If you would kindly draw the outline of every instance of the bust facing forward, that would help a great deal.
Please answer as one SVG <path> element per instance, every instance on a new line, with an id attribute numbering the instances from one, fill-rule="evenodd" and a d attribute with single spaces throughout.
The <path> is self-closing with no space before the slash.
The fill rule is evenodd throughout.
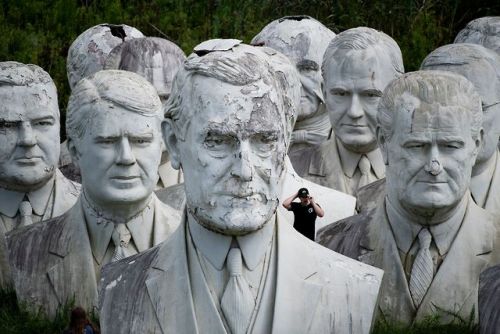
<path id="1" fill-rule="evenodd" d="M 101 328 L 109 334 L 129 331 L 175 333 L 309 333 L 338 332 L 369 333 L 382 272 L 320 247 L 297 233 L 276 212 L 284 169 L 284 164 L 297 102 L 289 96 L 299 96 L 298 76 L 289 76 L 273 60 L 275 50 L 245 45 L 236 40 L 211 40 L 197 46 L 175 78 L 171 96 L 166 105 L 163 133 L 174 167 L 184 170 L 187 205 L 181 225 L 167 242 L 139 255 L 104 267 L 100 303 Z M 292 87 L 298 88 L 296 92 L 287 91 Z"/>
<path id="2" fill-rule="evenodd" d="M 441 71 L 420 71 L 406 74 L 391 83 L 385 91 L 380 104 L 377 116 L 378 125 L 377 129 L 378 139 L 386 165 L 386 196 L 380 201 L 377 209 L 344 220 L 321 231 L 318 238 L 321 244 L 385 271 L 379 306 L 380 316 L 386 320 L 407 323 L 423 320 L 426 316 L 439 314 L 443 322 L 449 321 L 451 313 L 466 319 L 474 310 L 477 320 L 478 282 L 480 272 L 493 262 L 494 255 L 498 252 L 496 248 L 494 218 L 486 211 L 475 204 L 468 191 L 473 166 L 482 144 L 482 113 L 480 99 L 472 84 L 460 75 Z"/>
<path id="3" fill-rule="evenodd" d="M 74 298 L 75 302 L 88 310 L 97 304 L 97 284 L 100 274 L 100 268 L 106 263 L 141 252 L 166 239 L 175 228 L 181 218 L 176 211 L 159 201 L 153 193 L 158 178 L 157 173 L 162 148 L 161 129 L 161 103 L 154 87 L 137 74 L 124 71 L 109 70 L 99 72 L 80 81 L 74 88 L 70 97 L 67 116 L 68 144 L 73 161 L 82 171 L 82 193 L 74 206 L 64 215 L 29 228 L 18 230 L 8 235 L 11 263 L 14 275 L 16 292 L 20 300 L 27 301 L 33 307 L 39 307 L 50 316 L 55 315 L 57 308 Z"/>

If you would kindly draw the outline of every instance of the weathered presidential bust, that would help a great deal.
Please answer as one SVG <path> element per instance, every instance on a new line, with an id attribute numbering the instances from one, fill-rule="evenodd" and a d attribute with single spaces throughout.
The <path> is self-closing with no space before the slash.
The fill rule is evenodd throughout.
<path id="1" fill-rule="evenodd" d="M 483 127 L 484 131 L 483 144 L 472 170 L 472 179 L 470 185 L 471 194 L 476 204 L 495 214 L 500 214 L 500 156 L 497 145 L 500 137 L 500 58 L 496 53 L 477 44 L 450 44 L 439 48 L 430 53 L 423 61 L 420 69 L 441 70 L 453 72 L 462 75 L 472 82 L 481 97 L 483 113 Z"/>
<path id="2" fill-rule="evenodd" d="M 82 176 L 82 192 L 77 203 L 63 216 L 8 234 L 8 242 L 16 292 L 20 300 L 28 302 L 31 307 L 40 308 L 52 317 L 58 308 L 74 298 L 75 303 L 89 309 L 97 303 L 97 285 L 102 265 L 143 251 L 165 240 L 179 223 L 181 217 L 176 211 L 159 201 L 153 193 L 158 178 L 157 173 L 162 148 L 161 129 L 161 103 L 154 87 L 139 75 L 125 71 L 110 70 L 99 72 L 80 81 L 73 90 L 68 103 L 66 126 L 69 140 L 68 145 L 74 163 L 80 168 Z"/>
<path id="3" fill-rule="evenodd" d="M 91 75 L 103 69 L 107 58 L 112 49 L 123 42 L 131 39 L 144 37 L 140 31 L 133 27 L 122 24 L 118 25 L 108 24 L 99 24 L 88 29 L 78 36 L 73 42 L 68 50 L 67 63 L 67 74 L 69 83 L 71 90 L 83 78 Z"/>
<path id="4" fill-rule="evenodd" d="M 496 16 L 492 17 L 486 17 L 478 18 L 468 23 L 466 27 L 459 32 L 456 37 L 454 43 L 469 43 L 478 44 L 494 51 L 498 54 L 500 54 L 500 16 Z"/>
<path id="5" fill-rule="evenodd" d="M 171 97 L 166 104 L 163 134 L 175 168 L 183 167 L 187 200 L 184 218 L 181 225 L 169 239 L 157 247 L 126 260 L 111 264 L 104 268 L 100 304 L 100 318 L 103 331 L 114 333 L 129 331 L 179 333 L 304 333 L 338 332 L 369 333 L 382 272 L 329 251 L 311 242 L 296 232 L 275 213 L 296 106 L 290 96 L 299 95 L 297 77 L 288 77 L 272 58 L 275 52 L 270 49 L 245 45 L 236 40 L 210 40 L 197 46 L 175 78 Z M 298 89 L 292 94 L 287 89 Z"/>
<path id="6" fill-rule="evenodd" d="M 165 102 L 169 97 L 172 87 L 173 78 L 186 58 L 184 53 L 176 44 L 165 39 L 154 37 L 146 37 L 128 40 L 114 48 L 106 60 L 105 69 L 117 69 L 130 71 L 139 74 L 145 78 L 155 87 L 162 102 Z M 159 179 L 157 188 L 162 188 L 171 186 L 183 181 L 182 172 L 179 170 L 174 170 L 171 166 L 169 159 L 168 152 L 164 151 L 162 154 L 162 160 L 159 169 Z"/>
<path id="7" fill-rule="evenodd" d="M 264 45 L 274 49 L 286 55 L 295 65 L 301 76 L 302 87 L 300 105 L 295 125 L 292 134 L 289 155 L 293 165 L 296 160 L 300 160 L 301 156 L 300 150 L 307 149 L 320 144 L 328 137 L 331 128 L 326 110 L 324 106 L 324 98 L 321 89 L 323 82 L 320 68 L 324 53 L 330 41 L 334 38 L 335 34 L 318 21 L 308 16 L 286 16 L 270 23 L 261 30 L 252 40 L 253 45 Z"/>
<path id="8" fill-rule="evenodd" d="M 475 204 L 468 191 L 474 162 L 481 148 L 483 135 L 481 100 L 473 85 L 463 77 L 454 73 L 439 71 L 420 71 L 407 74 L 389 84 L 379 104 L 377 118 L 377 135 L 386 166 L 386 196 L 375 211 L 369 211 L 342 221 L 321 231 L 318 238 L 320 243 L 334 250 L 385 270 L 379 305 L 380 315 L 386 320 L 407 323 L 421 320 L 429 315 L 440 315 L 440 321 L 447 322 L 453 320 L 452 314 L 467 319 L 473 311 L 477 322 L 478 278 L 481 271 L 491 264 L 497 251 L 494 221 L 489 213 Z"/>
<path id="9" fill-rule="evenodd" d="M 58 216 L 67 211 L 76 201 L 80 189 L 78 185 L 64 178 L 57 168 L 59 153 L 59 112 L 56 88 L 49 74 L 36 65 L 27 65 L 16 62 L 0 62 L 0 100 L 3 104 L 0 108 L 0 288 L 7 283 L 9 271 L 6 261 L 4 234 L 11 230 Z"/>
<path id="10" fill-rule="evenodd" d="M 380 151 L 377 146 L 375 131 L 377 106 L 384 89 L 389 82 L 404 73 L 401 51 L 395 41 L 387 35 L 370 28 L 361 27 L 347 30 L 337 35 L 330 43 L 324 55 L 322 66 L 322 72 L 324 80 L 323 91 L 334 135 L 308 156 L 304 155 L 301 166 L 296 170 L 306 178 L 319 184 L 351 194 L 355 194 L 358 188 L 383 177 L 385 169 Z"/>

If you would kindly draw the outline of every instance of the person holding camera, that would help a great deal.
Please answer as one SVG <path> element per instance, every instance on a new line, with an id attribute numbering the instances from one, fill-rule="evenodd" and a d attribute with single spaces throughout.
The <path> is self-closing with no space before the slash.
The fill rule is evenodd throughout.
<path id="1" fill-rule="evenodd" d="M 282 204 L 284 208 L 294 213 L 294 228 L 299 232 L 314 242 L 315 236 L 315 223 L 317 216 L 322 217 L 324 216 L 324 210 L 317 204 L 312 196 L 310 196 L 307 188 L 300 188 L 298 192 L 287 198 Z M 299 198 L 300 202 L 294 202 L 295 198 Z"/>

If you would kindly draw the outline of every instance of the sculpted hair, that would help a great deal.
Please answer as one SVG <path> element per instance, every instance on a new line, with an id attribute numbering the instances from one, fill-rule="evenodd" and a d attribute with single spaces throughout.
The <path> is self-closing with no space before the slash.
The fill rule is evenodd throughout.
<path id="1" fill-rule="evenodd" d="M 196 108 L 190 107 L 190 101 L 185 101 L 186 96 L 191 101 L 193 81 L 194 76 L 202 76 L 215 79 L 236 86 L 245 86 L 262 80 L 265 84 L 273 87 L 279 99 L 278 111 L 285 119 L 285 133 L 288 137 L 295 122 L 296 109 L 300 87 L 298 75 L 290 75 L 290 73 L 296 73 L 292 66 L 284 56 L 280 56 L 280 61 L 288 65 L 279 66 L 277 61 L 273 61 L 272 54 L 278 54 L 273 50 L 262 47 L 256 47 L 240 44 L 228 50 L 203 53 L 190 55 L 175 77 L 170 98 L 164 107 L 164 117 L 173 121 L 175 133 L 178 138 L 183 140 L 190 121 Z"/>
<path id="2" fill-rule="evenodd" d="M 13 61 L 7 61 L 5 62 L 0 62 L 0 87 L 11 86 L 19 86 L 32 87 L 39 86 L 41 90 L 46 91 L 47 96 L 54 101 L 55 109 L 57 116 L 59 117 L 58 99 L 57 94 L 57 89 L 52 79 L 49 74 L 37 65 L 29 64 L 25 64 Z"/>
<path id="3" fill-rule="evenodd" d="M 467 24 L 465 28 L 460 31 L 455 38 L 454 43 L 471 43 L 484 44 L 485 40 L 488 36 L 495 36 L 500 34 L 500 17 L 482 17 L 471 21 Z"/>
<path id="4" fill-rule="evenodd" d="M 146 117 L 154 117 L 161 121 L 161 103 L 154 87 L 145 79 L 137 74 L 131 72 L 118 70 L 103 70 L 83 79 L 74 87 L 69 99 L 66 118 L 66 127 L 68 137 L 74 140 L 81 139 L 85 133 L 86 129 L 92 126 L 91 121 L 101 109 L 99 106 L 108 105 L 114 105 L 122 107 L 131 112 L 139 114 Z"/>
<path id="5" fill-rule="evenodd" d="M 407 101 L 407 97 L 413 97 L 426 104 L 438 104 L 442 106 L 455 106 L 467 111 L 471 117 L 471 132 L 474 140 L 477 138 L 482 127 L 482 113 L 481 100 L 472 83 L 462 76 L 451 72 L 439 71 L 421 71 L 406 73 L 401 77 L 392 81 L 386 88 L 378 106 L 377 120 L 378 126 L 387 140 L 391 139 L 393 132 L 392 126 L 396 113 L 410 112 L 412 113 L 416 112 L 415 104 Z"/>
<path id="6" fill-rule="evenodd" d="M 331 41 L 326 50 L 323 58 L 322 67 L 322 73 L 324 77 L 327 69 L 331 62 L 335 61 L 336 57 L 335 56 L 338 51 L 361 50 L 372 48 L 378 52 L 388 53 L 392 66 L 397 76 L 398 76 L 404 73 L 404 68 L 401 50 L 396 42 L 391 37 L 384 33 L 371 28 L 363 27 L 359 27 L 357 28 L 349 29 L 340 33 Z"/>
<path id="7" fill-rule="evenodd" d="M 184 52 L 174 43 L 165 39 L 153 37 L 131 39 L 114 48 L 106 60 L 105 69 L 117 69 L 131 71 L 142 75 L 152 83 L 153 74 L 150 70 L 159 66 L 158 60 L 162 60 L 160 65 L 163 70 L 163 78 L 168 88 L 170 94 L 171 85 L 175 75 L 186 58 Z"/>
<path id="8" fill-rule="evenodd" d="M 495 75 L 496 81 L 489 84 L 497 86 L 496 95 L 498 100 L 493 102 L 500 102 L 500 57 L 493 51 L 478 44 L 460 43 L 458 44 L 451 44 L 440 47 L 429 54 L 422 63 L 421 68 L 423 70 L 430 70 L 435 67 L 444 66 L 455 66 L 472 65 L 485 67 L 488 71 L 492 71 Z"/>

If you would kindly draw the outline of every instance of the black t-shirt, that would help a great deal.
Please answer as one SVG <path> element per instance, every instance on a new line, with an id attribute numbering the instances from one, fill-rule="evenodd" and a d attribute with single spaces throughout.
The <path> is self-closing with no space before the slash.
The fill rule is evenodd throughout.
<path id="1" fill-rule="evenodd" d="M 304 206 L 297 202 L 292 202 L 291 206 L 288 210 L 293 212 L 295 217 L 294 224 L 294 228 L 299 232 L 308 238 L 314 241 L 315 235 L 315 222 L 317 215 L 311 203 L 306 206 Z"/>

